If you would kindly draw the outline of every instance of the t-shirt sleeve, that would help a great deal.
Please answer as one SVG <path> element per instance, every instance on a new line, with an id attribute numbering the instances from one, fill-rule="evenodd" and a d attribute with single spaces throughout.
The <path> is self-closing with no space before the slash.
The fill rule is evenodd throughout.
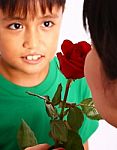
<path id="1" fill-rule="evenodd" d="M 98 122 L 99 121 L 90 119 L 84 115 L 84 121 L 81 128 L 80 129 L 80 135 L 82 139 L 82 142 L 85 143 L 89 138 L 96 130 L 98 127 Z M 78 82 L 78 92 L 79 102 L 80 102 L 86 98 L 91 98 L 92 96 L 86 80 L 87 79 L 83 78 Z"/>

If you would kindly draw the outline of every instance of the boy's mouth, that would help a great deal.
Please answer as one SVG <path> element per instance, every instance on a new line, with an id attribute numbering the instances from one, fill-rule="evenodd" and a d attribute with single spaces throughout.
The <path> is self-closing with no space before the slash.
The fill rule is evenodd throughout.
<path id="1" fill-rule="evenodd" d="M 37 60 L 41 58 L 43 56 L 39 55 L 29 55 L 25 57 L 26 59 L 30 61 L 31 60 Z"/>
<path id="2" fill-rule="evenodd" d="M 35 54 L 31 54 L 21 57 L 25 60 L 24 61 L 30 64 L 38 64 L 44 56 L 45 55 Z"/>

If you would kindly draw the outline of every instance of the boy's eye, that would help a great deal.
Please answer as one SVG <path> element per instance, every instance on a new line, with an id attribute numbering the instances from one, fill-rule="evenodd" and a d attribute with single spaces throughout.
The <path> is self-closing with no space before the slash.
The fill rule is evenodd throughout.
<path id="1" fill-rule="evenodd" d="M 11 24 L 7 27 L 13 30 L 22 29 L 24 27 L 19 23 L 15 23 Z"/>
<path id="2" fill-rule="evenodd" d="M 49 28 L 47 27 L 51 27 L 55 24 L 51 21 L 46 21 L 41 25 L 44 27 Z"/>

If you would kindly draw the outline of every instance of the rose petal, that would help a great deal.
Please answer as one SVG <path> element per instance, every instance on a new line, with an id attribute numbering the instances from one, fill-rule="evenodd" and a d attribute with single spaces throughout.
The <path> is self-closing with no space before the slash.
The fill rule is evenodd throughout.
<path id="1" fill-rule="evenodd" d="M 60 52 L 58 55 L 57 53 L 58 60 L 59 58 L 60 68 L 61 72 L 65 75 L 66 78 L 71 79 L 72 78 L 73 79 L 82 78 L 84 75 L 84 66 L 83 66 L 79 63 L 78 62 L 79 66 L 76 66 L 65 58 Z M 62 65 L 63 64 L 65 65 Z"/>
<path id="2" fill-rule="evenodd" d="M 76 79 L 84 77 L 84 66 L 85 58 L 87 54 L 90 50 L 91 48 L 90 44 L 86 43 L 88 42 L 83 41 L 79 42 L 75 44 L 74 44 L 70 41 L 69 40 L 65 40 L 62 45 L 61 47 L 62 49 L 63 55 L 61 52 L 57 53 L 57 56 L 59 60 L 60 65 L 60 69 L 65 76 L 66 78 L 71 79 L 69 78 L 74 79 Z"/>
<path id="3" fill-rule="evenodd" d="M 64 40 L 61 46 L 62 51 L 66 58 L 69 58 L 72 52 L 74 44 L 73 46 L 73 43 L 69 40 Z"/>

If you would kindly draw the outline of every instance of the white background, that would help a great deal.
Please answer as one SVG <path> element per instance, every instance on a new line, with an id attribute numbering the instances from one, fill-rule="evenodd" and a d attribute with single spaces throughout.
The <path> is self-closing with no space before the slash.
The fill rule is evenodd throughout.
<path id="1" fill-rule="evenodd" d="M 82 10 L 83 0 L 67 0 L 66 8 L 64 13 L 62 25 L 59 42 L 58 45 L 58 50 L 62 49 L 59 47 L 64 39 L 68 39 L 72 41 L 74 43 L 79 41 L 84 40 L 88 42 L 90 42 L 90 38 L 88 33 L 86 33 L 83 27 L 82 20 Z M 108 124 L 105 120 L 99 122 L 99 127 L 95 133 L 93 134 L 89 140 L 89 150 L 117 150 L 117 129 Z"/>

